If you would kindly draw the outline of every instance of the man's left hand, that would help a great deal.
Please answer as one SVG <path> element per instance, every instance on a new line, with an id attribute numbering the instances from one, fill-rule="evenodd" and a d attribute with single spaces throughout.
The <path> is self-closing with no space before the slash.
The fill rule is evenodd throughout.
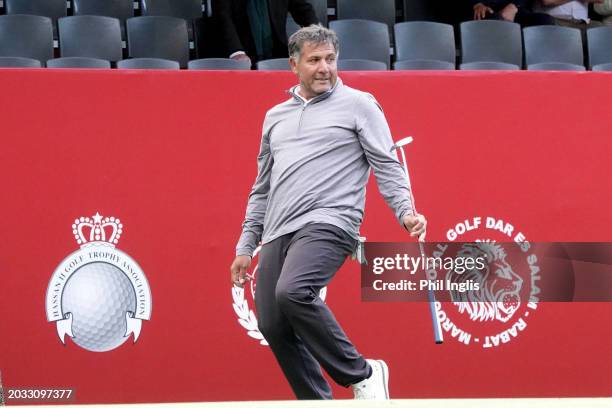
<path id="1" fill-rule="evenodd" d="M 404 215 L 402 219 L 404 226 L 410 233 L 411 237 L 417 237 L 419 241 L 423 242 L 425 240 L 427 220 L 422 214 L 417 214 L 413 215 Z"/>

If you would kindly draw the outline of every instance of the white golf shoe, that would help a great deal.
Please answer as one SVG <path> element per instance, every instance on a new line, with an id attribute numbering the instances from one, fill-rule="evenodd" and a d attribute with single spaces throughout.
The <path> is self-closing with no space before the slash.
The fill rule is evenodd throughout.
<path id="1" fill-rule="evenodd" d="M 352 385 L 355 399 L 376 400 L 385 400 L 389 399 L 388 381 L 389 377 L 389 371 L 386 363 L 382 360 L 376 360 L 368 359 L 366 360 L 372 368 L 372 374 L 370 377 Z"/>

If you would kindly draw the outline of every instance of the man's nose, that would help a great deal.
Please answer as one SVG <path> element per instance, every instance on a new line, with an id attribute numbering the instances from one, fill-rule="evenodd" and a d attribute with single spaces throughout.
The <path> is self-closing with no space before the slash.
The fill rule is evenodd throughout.
<path id="1" fill-rule="evenodd" d="M 327 61 L 323 59 L 319 61 L 318 67 L 318 71 L 322 72 L 326 72 L 329 71 L 329 65 Z"/>

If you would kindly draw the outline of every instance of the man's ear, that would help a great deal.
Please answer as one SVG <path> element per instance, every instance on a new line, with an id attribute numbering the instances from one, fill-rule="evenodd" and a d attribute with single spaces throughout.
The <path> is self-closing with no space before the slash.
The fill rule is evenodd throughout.
<path id="1" fill-rule="evenodd" d="M 297 74 L 297 61 L 294 57 L 290 57 L 289 59 L 289 63 L 291 70 L 294 74 Z"/>

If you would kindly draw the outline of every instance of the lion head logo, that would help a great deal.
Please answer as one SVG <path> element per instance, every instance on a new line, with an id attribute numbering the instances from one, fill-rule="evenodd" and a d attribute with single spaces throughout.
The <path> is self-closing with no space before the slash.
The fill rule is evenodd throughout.
<path id="1" fill-rule="evenodd" d="M 520 292 L 523 286 L 523 280 L 518 274 L 514 272 L 510 264 L 506 261 L 506 251 L 499 245 L 492 242 L 464 243 L 456 257 L 469 258 L 483 258 L 487 260 L 483 269 L 471 268 L 460 274 L 452 270 L 447 271 L 446 277 L 448 281 L 460 283 L 468 281 L 479 282 L 480 289 L 476 291 L 461 292 L 457 291 L 451 293 L 454 304 L 460 313 L 468 314 L 473 321 L 491 321 L 496 320 L 504 323 L 510 320 L 520 306 Z"/>

